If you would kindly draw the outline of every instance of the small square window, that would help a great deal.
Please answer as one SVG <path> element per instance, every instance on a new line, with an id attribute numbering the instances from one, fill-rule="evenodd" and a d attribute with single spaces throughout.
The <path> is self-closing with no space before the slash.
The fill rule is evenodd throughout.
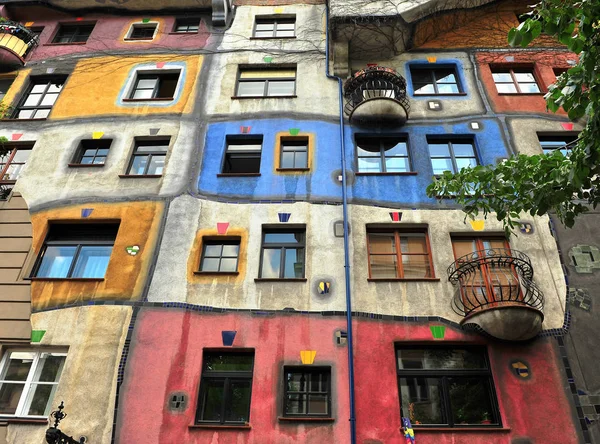
<path id="1" fill-rule="evenodd" d="M 222 172 L 224 174 L 260 174 L 260 168 L 262 145 L 263 140 L 262 136 L 227 136 L 227 144 Z"/>
<path id="2" fill-rule="evenodd" d="M 517 94 L 540 93 L 541 91 L 534 74 L 533 68 L 508 68 L 495 66 L 491 66 L 492 76 L 498 93 L 509 94 Z"/>
<path id="3" fill-rule="evenodd" d="M 331 367 L 284 367 L 284 388 L 285 392 L 284 401 L 284 416 L 289 417 L 310 418 L 314 417 L 331 418 Z"/>
<path id="4" fill-rule="evenodd" d="M 358 170 L 359 173 L 405 173 L 411 171 L 407 138 L 403 136 L 398 137 L 394 136 L 385 137 L 379 136 L 366 136 L 356 135 Z"/>
<path id="5" fill-rule="evenodd" d="M 544 154 L 551 154 L 558 150 L 565 156 L 569 155 L 571 151 L 572 146 L 576 143 L 577 139 L 577 135 L 558 135 L 554 136 L 550 135 L 538 135 L 540 145 Z"/>
<path id="6" fill-rule="evenodd" d="M 212 352 L 204 351 L 203 364 L 196 418 L 196 424 L 208 424 L 246 425 L 249 420 L 254 358 L 254 351 L 233 353 L 216 351 Z"/>
<path id="7" fill-rule="evenodd" d="M 47 417 L 50 413 L 54 396 L 66 361 L 66 353 L 43 350 L 35 351 L 31 349 L 23 350 L 8 350 L 0 362 L 0 415 L 15 417 Z"/>
<path id="8" fill-rule="evenodd" d="M 152 40 L 154 37 L 158 27 L 157 23 L 146 23 L 144 24 L 133 24 L 128 35 L 127 39 L 142 40 Z"/>
<path id="9" fill-rule="evenodd" d="M 238 270 L 238 265 L 240 246 L 240 239 L 224 239 L 221 238 L 217 239 L 207 239 L 203 240 L 203 244 L 202 255 L 200 263 L 200 272 L 207 273 L 236 273 Z"/>
<path id="10" fill-rule="evenodd" d="M 285 279 L 304 278 L 305 274 L 305 229 L 283 229 L 265 229 L 263 233 L 260 265 L 259 278 L 274 279 Z"/>
<path id="11" fill-rule="evenodd" d="M 84 43 L 87 41 L 93 30 L 95 25 L 93 24 L 72 24 L 68 25 L 61 25 L 57 33 L 52 42 L 53 43 Z"/>
<path id="12" fill-rule="evenodd" d="M 82 140 L 70 165 L 104 166 L 112 141 L 112 139 L 90 139 L 86 140 Z"/>
<path id="13" fill-rule="evenodd" d="M 441 139 L 433 137 L 428 137 L 427 140 L 430 153 L 432 167 L 434 175 L 441 175 L 445 171 L 456 173 L 465 167 L 474 167 L 478 164 L 473 140 L 457 138 L 449 139 Z"/>
<path id="14" fill-rule="evenodd" d="M 173 32 L 180 33 L 197 33 L 199 29 L 200 21 L 200 17 L 194 18 L 180 18 L 176 19 L 174 30 Z"/>
<path id="15" fill-rule="evenodd" d="M 147 73 L 142 72 L 138 72 L 135 81 L 134 85 L 129 96 L 129 100 L 145 100 L 168 99 L 173 99 L 179 82 L 180 72 L 175 72 Z"/>
<path id="16" fill-rule="evenodd" d="M 35 266 L 33 276 L 37 277 L 70 279 L 71 278 L 104 278 L 107 268 L 119 227 L 119 223 L 89 224 L 62 224 L 56 223 L 51 225 L 40 256 Z"/>
<path id="17" fill-rule="evenodd" d="M 271 69 L 246 68 L 240 69 L 236 93 L 238 97 L 287 97 L 295 95 L 296 83 L 296 67 L 291 68 Z"/>
<path id="18" fill-rule="evenodd" d="M 437 65 L 433 67 L 417 65 L 411 65 L 410 70 L 414 95 L 450 95 L 462 93 L 462 88 L 455 67 L 451 66 Z"/>
<path id="19" fill-rule="evenodd" d="M 280 166 L 279 169 L 308 169 L 308 151 L 309 141 L 308 137 L 283 137 L 280 144 L 281 148 Z"/>
<path id="20" fill-rule="evenodd" d="M 296 20 L 295 16 L 281 16 L 279 17 L 256 17 L 253 36 L 256 38 L 284 38 L 295 37 L 295 24 Z"/>
<path id="21" fill-rule="evenodd" d="M 135 141 L 135 146 L 127 173 L 127 175 L 150 176 L 158 176 L 162 175 L 164 169 L 166 156 L 168 150 L 170 139 L 162 139 L 138 140 Z"/>

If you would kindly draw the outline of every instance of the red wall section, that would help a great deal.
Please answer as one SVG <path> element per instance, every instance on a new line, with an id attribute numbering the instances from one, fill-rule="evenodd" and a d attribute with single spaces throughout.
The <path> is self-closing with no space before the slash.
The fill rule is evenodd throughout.
<path id="1" fill-rule="evenodd" d="M 330 444 L 349 444 L 347 365 L 347 347 L 335 345 L 334 330 L 345 329 L 345 318 L 314 315 L 284 314 L 260 316 L 243 313 L 211 314 L 159 309 L 143 309 L 138 316 L 120 396 L 117 436 L 120 443 L 141 442 L 146 443 L 277 444 L 299 443 Z M 528 437 L 538 443 L 577 443 L 577 433 L 567 406 L 569 402 L 563 389 L 553 339 L 540 339 L 528 345 L 487 344 L 504 429 L 481 431 L 426 430 L 415 429 L 418 444 L 473 443 L 509 443 L 514 437 Z M 355 377 L 357 442 L 361 444 L 403 443 L 400 427 L 400 413 L 394 351 L 394 343 L 433 343 L 429 324 L 406 323 L 361 319 L 355 321 Z M 204 348 L 222 348 L 221 330 L 237 330 L 233 348 L 255 348 L 255 358 L 249 430 L 206 429 L 190 428 L 194 421 Z M 332 365 L 332 410 L 335 421 L 331 423 L 281 423 L 277 418 L 282 415 L 282 365 L 300 365 L 300 350 L 317 350 L 315 365 Z M 447 327 L 444 340 L 435 344 L 482 343 L 482 338 Z M 189 394 L 189 404 L 184 412 L 174 413 L 167 410 L 167 396 L 174 391 L 183 391 Z M 532 376 L 526 380 L 515 374 L 510 365 L 514 359 L 526 359 Z"/>
<path id="2" fill-rule="evenodd" d="M 555 82 L 556 78 L 553 71 L 554 68 L 570 68 L 568 60 L 577 61 L 577 56 L 573 53 L 549 51 L 537 51 L 514 53 L 490 53 L 480 52 L 476 56 L 481 78 L 494 111 L 502 113 L 506 112 L 531 113 L 552 113 L 546 110 L 546 103 L 543 96 L 548 90 L 548 86 Z M 507 67 L 532 67 L 538 83 L 542 92 L 538 94 L 499 94 L 493 80 L 490 65 L 503 65 Z M 557 114 L 565 115 L 561 108 Z"/>

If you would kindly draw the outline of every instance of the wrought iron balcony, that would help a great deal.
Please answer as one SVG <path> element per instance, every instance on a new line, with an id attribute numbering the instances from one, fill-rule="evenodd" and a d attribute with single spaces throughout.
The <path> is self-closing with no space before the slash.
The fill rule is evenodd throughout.
<path id="1" fill-rule="evenodd" d="M 370 66 L 358 72 L 344 83 L 344 93 L 346 101 L 344 110 L 349 119 L 355 123 L 368 125 L 373 124 L 401 126 L 407 121 L 410 109 L 410 104 L 406 94 L 406 80 L 393 69 L 380 66 Z"/>
<path id="2" fill-rule="evenodd" d="M 0 21 L 0 71 L 11 71 L 24 65 L 24 59 L 27 55 L 38 43 L 38 38 L 36 34 L 26 27 L 17 22 L 6 20 Z"/>
<path id="3" fill-rule="evenodd" d="M 536 336 L 541 329 L 543 318 L 543 294 L 533 281 L 534 272 L 529 256 L 516 250 L 500 249 L 488 249 L 471 253 L 457 259 L 448 269 L 449 281 L 458 287 L 451 305 L 455 312 L 464 317 L 462 324 L 474 324 L 496 338 L 507 340 L 525 340 Z"/>

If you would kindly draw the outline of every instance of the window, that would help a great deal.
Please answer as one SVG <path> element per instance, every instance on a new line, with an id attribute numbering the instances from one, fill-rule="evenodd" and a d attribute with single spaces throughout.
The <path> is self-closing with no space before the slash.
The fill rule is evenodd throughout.
<path id="1" fill-rule="evenodd" d="M 498 93 L 517 94 L 536 93 L 540 93 L 540 89 L 536 81 L 532 68 L 498 68 L 492 67 L 492 74 Z"/>
<path id="2" fill-rule="evenodd" d="M 43 25 L 38 27 L 30 27 L 29 29 L 36 37 L 39 44 L 40 41 L 40 37 L 44 29 Z"/>
<path id="3" fill-rule="evenodd" d="M 0 100 L 3 100 L 10 87 L 14 81 L 14 78 L 3 78 L 1 79 L 0 80 Z"/>
<path id="4" fill-rule="evenodd" d="M 552 136 L 538 135 L 539 142 L 544 154 L 551 154 L 555 151 L 559 150 L 565 157 L 570 154 L 572 146 L 574 145 L 577 139 L 577 136 L 562 136 L 564 135 L 556 136 Z"/>
<path id="5" fill-rule="evenodd" d="M 263 233 L 261 259 L 259 277 L 262 278 L 283 279 L 292 278 L 304 278 L 305 229 L 265 229 Z"/>
<path id="6" fill-rule="evenodd" d="M 490 367 L 485 349 L 481 347 L 460 347 L 452 348 L 430 347 L 404 347 L 398 346 L 396 350 L 398 382 L 401 398 L 401 410 L 404 416 L 408 416 L 413 425 L 440 425 L 455 427 L 491 425 L 501 426 Z"/>
<path id="7" fill-rule="evenodd" d="M 57 33 L 52 42 L 53 43 L 83 43 L 87 41 L 95 25 L 93 24 L 77 24 L 75 25 L 61 25 Z"/>
<path id="8" fill-rule="evenodd" d="M 282 97 L 295 95 L 296 79 L 296 67 L 292 68 L 270 69 L 240 69 L 236 95 L 240 97 Z"/>
<path id="9" fill-rule="evenodd" d="M 260 174 L 260 169 L 261 154 L 263 137 L 261 136 L 251 136 L 247 137 L 241 136 L 227 136 L 226 141 L 227 145 L 225 155 L 222 172 L 224 174 Z"/>
<path id="10" fill-rule="evenodd" d="M 47 417 L 51 411 L 53 398 L 66 360 L 66 353 L 61 353 L 48 351 L 14 350 L 8 349 L 0 363 L 0 415 L 14 416 L 18 417 L 25 416 L 32 416 Z"/>
<path id="11" fill-rule="evenodd" d="M 284 416 L 293 417 L 331 417 L 331 369 L 328 367 L 285 367 L 284 372 L 285 382 L 284 411 Z"/>
<path id="12" fill-rule="evenodd" d="M 564 73 L 565 73 L 571 68 L 560 67 L 562 68 L 553 68 L 553 72 L 556 78 L 558 79 L 558 77 Z"/>
<path id="13" fill-rule="evenodd" d="M 157 30 L 157 23 L 149 23 L 147 24 L 134 24 L 131 28 L 127 39 L 142 40 L 152 40 Z"/>
<path id="14" fill-rule="evenodd" d="M 37 79 L 32 82 L 27 93 L 17 108 L 15 118 L 20 119 L 43 119 L 47 118 L 63 87 L 66 78 L 59 78 L 57 79 L 51 79 L 47 80 Z"/>
<path id="15" fill-rule="evenodd" d="M 473 167 L 477 165 L 477 160 L 473 141 L 468 139 L 437 139 L 428 137 L 427 140 L 430 153 L 432 166 L 434 175 L 441 175 L 445 171 L 457 172 L 463 168 L 469 166 Z"/>
<path id="16" fill-rule="evenodd" d="M 369 278 L 374 279 L 409 279 L 434 278 L 434 274 L 428 237 L 426 231 L 413 231 L 394 229 L 368 229 L 367 236 L 369 259 Z"/>
<path id="17" fill-rule="evenodd" d="M 82 140 L 73 160 L 71 165 L 75 165 L 104 166 L 110 147 L 112 143 L 112 139 L 93 139 L 89 140 Z"/>
<path id="18" fill-rule="evenodd" d="M 163 173 L 166 155 L 168 150 L 169 143 L 169 139 L 154 139 L 150 140 L 136 140 L 134 149 L 129 167 L 127 171 L 127 175 L 159 176 Z"/>
<path id="19" fill-rule="evenodd" d="M 200 272 L 217 273 L 233 273 L 237 272 L 240 246 L 240 239 L 223 239 L 221 238 L 217 240 L 209 239 L 203 239 L 203 247 L 200 268 Z"/>
<path id="20" fill-rule="evenodd" d="M 410 172 L 410 165 L 407 140 L 406 137 L 376 137 L 356 136 L 358 164 L 358 173 L 397 173 Z"/>
<path id="21" fill-rule="evenodd" d="M 173 99 L 179 79 L 180 72 L 171 73 L 154 73 L 142 74 L 138 73 L 132 90 L 129 99 L 134 100 Z"/>
<path id="22" fill-rule="evenodd" d="M 410 70 L 414 95 L 435 95 L 458 94 L 463 92 L 455 69 L 454 67 L 438 66 L 435 67 L 410 65 Z"/>
<path id="23" fill-rule="evenodd" d="M 245 425 L 249 420 L 254 356 L 254 352 L 246 352 L 230 353 L 217 351 L 213 352 L 204 351 L 203 366 L 196 419 L 196 423 L 207 423 L 237 425 Z"/>
<path id="24" fill-rule="evenodd" d="M 254 30 L 254 38 L 274 38 L 295 37 L 295 23 L 296 19 L 295 16 L 281 16 L 276 18 L 266 17 L 256 17 L 256 20 Z"/>
<path id="25" fill-rule="evenodd" d="M 309 142 L 308 137 L 283 137 L 281 140 L 281 152 L 280 165 L 279 169 L 308 169 L 308 148 Z"/>
<path id="26" fill-rule="evenodd" d="M 200 18 L 180 18 L 176 20 L 174 30 L 174 32 L 179 33 L 197 33 L 199 29 Z"/>
<path id="27" fill-rule="evenodd" d="M 31 146 L 25 147 L 15 147 L 14 148 L 8 147 L 8 152 L 4 156 L 0 156 L 0 184 L 12 184 L 17 180 L 31 153 Z"/>
<path id="28" fill-rule="evenodd" d="M 104 278 L 118 230 L 119 223 L 108 223 L 64 224 L 56 223 L 51 225 L 40 256 L 37 261 L 33 276 L 47 278 Z"/>

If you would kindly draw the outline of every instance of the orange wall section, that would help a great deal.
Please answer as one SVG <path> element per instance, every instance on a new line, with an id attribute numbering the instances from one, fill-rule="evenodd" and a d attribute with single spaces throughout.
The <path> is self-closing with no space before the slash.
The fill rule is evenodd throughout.
<path id="1" fill-rule="evenodd" d="M 51 119 L 79 118 L 91 116 L 123 114 L 132 115 L 142 114 L 191 113 L 195 102 L 196 81 L 202 66 L 203 56 L 189 56 L 174 54 L 155 54 L 155 55 L 132 57 L 100 57 L 83 60 L 78 63 L 66 83 L 50 115 Z M 186 71 L 182 90 L 177 100 L 172 104 L 165 106 L 159 101 L 143 102 L 130 102 L 125 106 L 119 104 L 119 100 L 122 96 L 126 84 L 134 68 L 138 65 L 156 64 L 163 62 L 171 62 L 184 63 Z M 158 68 L 153 72 L 159 72 Z"/>
<path id="2" fill-rule="evenodd" d="M 99 203 L 71 206 L 39 212 L 31 215 L 33 230 L 33 243 L 32 248 L 37 258 L 42 248 L 48 231 L 48 221 L 67 221 L 71 223 L 78 223 L 120 220 L 120 224 L 104 280 L 99 281 L 89 281 L 66 279 L 55 279 L 33 278 L 31 288 L 32 311 L 40 310 L 58 306 L 91 300 L 139 300 L 147 278 L 152 257 L 156 247 L 161 218 L 164 211 L 164 202 L 128 202 L 115 204 Z M 134 256 L 127 253 L 126 248 L 135 245 L 140 246 L 139 252 Z M 80 211 L 84 208 L 92 208 L 93 212 L 88 218 L 82 218 Z"/>

